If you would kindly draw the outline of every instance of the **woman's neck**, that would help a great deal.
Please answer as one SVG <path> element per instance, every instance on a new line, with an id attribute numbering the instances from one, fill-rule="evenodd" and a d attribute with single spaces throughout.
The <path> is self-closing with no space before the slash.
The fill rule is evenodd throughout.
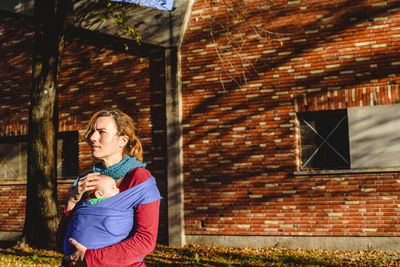
<path id="1" fill-rule="evenodd" d="M 105 168 L 108 168 L 113 165 L 119 162 L 123 159 L 123 156 L 121 155 L 117 156 L 116 156 L 112 158 L 106 159 L 103 160 L 103 164 Z"/>

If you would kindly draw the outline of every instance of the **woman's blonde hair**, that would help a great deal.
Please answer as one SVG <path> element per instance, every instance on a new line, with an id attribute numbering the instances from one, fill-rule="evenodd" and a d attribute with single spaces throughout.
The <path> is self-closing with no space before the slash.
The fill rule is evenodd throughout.
<path id="1" fill-rule="evenodd" d="M 96 121 L 100 117 L 112 117 L 114 120 L 117 127 L 117 134 L 120 136 L 126 135 L 129 139 L 128 142 L 124 148 L 123 156 L 128 155 L 132 157 L 136 157 L 138 161 L 143 161 L 143 156 L 142 145 L 138 137 L 135 133 L 135 125 L 133 119 L 128 115 L 118 109 L 109 108 L 111 109 L 104 109 L 97 112 L 93 115 L 89 123 L 87 130 L 85 134 L 85 138 L 86 142 L 90 144 L 90 138 L 93 132 L 93 127 Z"/>

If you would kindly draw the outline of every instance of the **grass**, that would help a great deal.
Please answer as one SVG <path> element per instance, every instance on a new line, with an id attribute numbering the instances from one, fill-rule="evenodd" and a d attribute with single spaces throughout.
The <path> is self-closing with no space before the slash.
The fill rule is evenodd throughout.
<path id="1" fill-rule="evenodd" d="M 145 261 L 148 267 L 165 266 L 270 266 L 400 266 L 400 253 L 381 252 L 371 251 L 343 251 L 313 250 L 274 248 L 253 249 L 248 248 L 223 247 L 190 245 L 182 248 L 173 248 L 162 245 L 157 245 L 156 249 L 146 257 Z M 43 250 L 28 248 L 20 248 L 16 246 L 6 247 L 2 246 L 5 248 L 0 248 L 0 266 L 11 266 L 15 267 L 30 266 L 60 266 L 63 254 L 52 250 Z"/>

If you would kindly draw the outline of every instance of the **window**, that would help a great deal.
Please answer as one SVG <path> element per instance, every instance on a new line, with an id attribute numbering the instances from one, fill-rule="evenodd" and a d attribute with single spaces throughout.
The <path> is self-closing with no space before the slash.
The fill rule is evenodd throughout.
<path id="1" fill-rule="evenodd" d="M 350 168 L 348 133 L 348 122 L 346 110 L 336 111 L 318 112 L 299 114 L 301 141 L 301 156 L 302 164 L 301 169 L 345 169 Z"/>
<path id="2" fill-rule="evenodd" d="M 2 138 L 0 141 L 0 178 L 10 179 L 21 178 L 26 178 L 27 174 L 27 167 L 26 169 L 27 161 L 27 147 L 26 143 L 23 138 L 16 137 L 14 138 Z"/>
<path id="3" fill-rule="evenodd" d="M 400 168 L 400 104 L 393 105 L 384 105 L 378 106 L 349 108 L 344 110 L 302 113 L 298 114 L 300 125 L 301 170 L 312 170 L 347 169 Z"/>
<path id="4" fill-rule="evenodd" d="M 21 136 L 19 137 L 4 137 L 0 138 L 0 179 L 4 179 L 27 178 L 27 147 L 26 136 Z M 70 177 L 76 177 L 79 173 L 79 166 L 78 155 L 79 151 L 78 142 L 78 132 L 64 132 L 58 134 L 57 139 L 57 176 L 65 178 Z"/>

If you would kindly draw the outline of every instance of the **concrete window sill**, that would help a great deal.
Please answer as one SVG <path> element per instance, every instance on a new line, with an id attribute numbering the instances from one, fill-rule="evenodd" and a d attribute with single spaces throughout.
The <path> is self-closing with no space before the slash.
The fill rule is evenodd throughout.
<path id="1" fill-rule="evenodd" d="M 355 169 L 335 170 L 320 170 L 300 171 L 296 171 L 295 170 L 294 175 L 325 175 L 340 174 L 344 174 L 365 173 L 374 173 L 395 172 L 400 172 L 400 167 L 398 168 L 381 168 L 361 169 Z"/>

